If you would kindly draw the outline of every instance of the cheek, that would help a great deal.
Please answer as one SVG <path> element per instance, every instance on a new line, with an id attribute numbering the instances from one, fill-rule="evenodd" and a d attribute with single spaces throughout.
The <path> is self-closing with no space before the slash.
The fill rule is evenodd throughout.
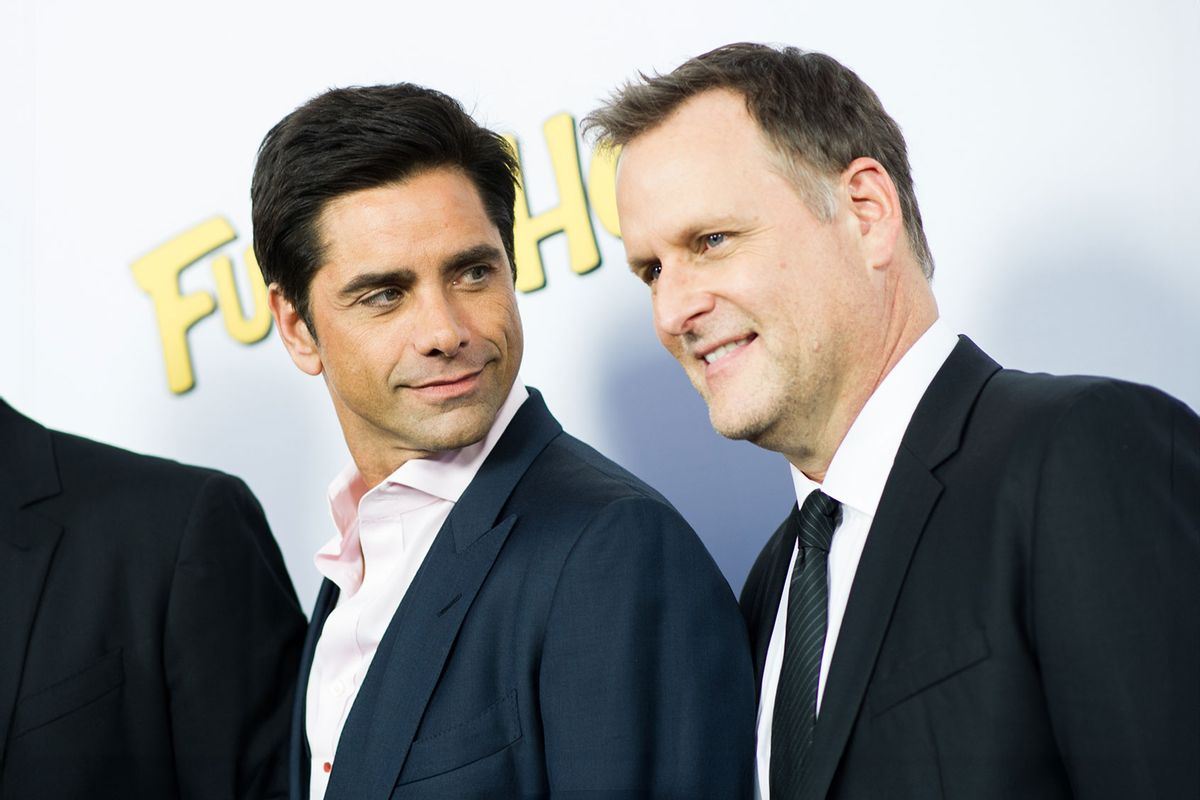
<path id="1" fill-rule="evenodd" d="M 679 337 L 668 335 L 656 327 L 656 334 L 659 341 L 668 352 L 685 367 L 689 366 L 687 362 L 694 361 L 690 356 L 686 355 L 683 345 Z"/>
<path id="2" fill-rule="evenodd" d="M 467 312 L 471 321 L 471 327 L 484 338 L 512 351 L 520 352 L 523 342 L 523 332 L 515 295 L 509 292 L 491 294 L 479 297 L 477 303 L 472 303 Z"/>

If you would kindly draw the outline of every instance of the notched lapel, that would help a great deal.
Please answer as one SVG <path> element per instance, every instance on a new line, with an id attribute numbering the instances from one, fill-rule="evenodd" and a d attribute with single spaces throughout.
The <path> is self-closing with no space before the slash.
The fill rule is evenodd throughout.
<path id="1" fill-rule="evenodd" d="M 343 728 L 326 797 L 330 800 L 387 800 L 402 770 L 417 729 L 455 640 L 481 586 L 518 519 L 515 515 L 501 516 L 510 494 L 536 458 L 562 430 L 534 388 L 527 398 L 448 517 L 392 619 Z"/>
<path id="2" fill-rule="evenodd" d="M 800 797 L 825 797 L 854 723 L 858 716 L 890 620 L 913 554 L 932 510 L 943 488 L 927 469 L 902 449 L 899 453 L 857 569 L 827 680 L 816 728 L 810 768 L 806 774 Z"/>
<path id="3" fill-rule="evenodd" d="M 37 515 L 30 510 L 15 512 L 0 512 L 0 721 L 0 762 L 2 762 L 21 679 L 26 650 L 49 567 L 62 534 L 61 526 Z"/>
<path id="4" fill-rule="evenodd" d="M 17 695 L 19 691 L 27 646 L 53 556 L 63 533 L 61 525 L 39 514 L 36 503 L 61 493 L 61 489 L 51 432 L 20 414 L 0 399 L 0 441 L 6 446 L 0 456 L 0 765 L 4 757 Z"/>
<path id="5" fill-rule="evenodd" d="M 741 604 L 750 637 L 755 666 L 756 699 L 760 696 L 766 657 L 780 603 L 783 587 L 788 575 L 788 569 L 798 532 L 799 507 L 793 502 L 790 513 L 768 541 L 760 558 L 762 571 L 758 573 L 759 564 L 755 565 L 744 589 Z"/>
<path id="6" fill-rule="evenodd" d="M 302 650 L 297 683 L 293 699 L 293 708 L 289 744 L 289 800 L 307 800 L 309 791 L 311 755 L 307 738 L 306 711 L 307 688 L 315 654 L 315 648 L 328 616 L 336 605 L 340 589 L 331 581 L 325 578 L 321 584 Z"/>
<path id="7" fill-rule="evenodd" d="M 472 539 L 472 545 L 461 553 L 455 551 L 453 530 L 448 519 L 392 620 L 348 718 L 338 746 L 327 798 L 388 799 L 400 774 L 424 712 L 470 606 L 516 522 L 517 516 L 511 516 Z"/>
<path id="8" fill-rule="evenodd" d="M 887 482 L 856 573 L 834 653 L 816 727 L 813 751 L 800 796 L 807 798 L 825 798 L 858 715 L 912 557 L 943 488 L 933 471 L 957 451 L 975 403 L 988 380 L 1001 368 L 966 337 L 961 338 L 921 399 L 906 432 Z"/>

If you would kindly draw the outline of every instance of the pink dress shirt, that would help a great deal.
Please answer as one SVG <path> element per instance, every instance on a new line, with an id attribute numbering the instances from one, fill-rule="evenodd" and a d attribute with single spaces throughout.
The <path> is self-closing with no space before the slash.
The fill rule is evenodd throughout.
<path id="1" fill-rule="evenodd" d="M 328 617 L 316 646 L 306 694 L 306 732 L 311 752 L 310 799 L 323 800 L 340 734 L 381 639 L 441 527 L 529 393 L 520 382 L 516 380 L 485 439 L 463 448 L 408 461 L 370 491 L 353 462 L 332 481 L 329 491 L 331 513 L 338 533 L 313 557 L 317 570 L 340 588 L 337 604 Z"/>

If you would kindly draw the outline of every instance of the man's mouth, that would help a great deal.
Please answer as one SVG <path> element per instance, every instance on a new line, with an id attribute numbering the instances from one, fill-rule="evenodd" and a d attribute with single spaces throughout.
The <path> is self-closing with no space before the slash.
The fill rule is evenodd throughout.
<path id="1" fill-rule="evenodd" d="M 716 348 L 702 357 L 707 364 L 712 365 L 740 348 L 749 344 L 757 335 L 751 334 L 744 338 L 734 341 L 729 342 Z"/>
<path id="2" fill-rule="evenodd" d="M 414 392 L 416 396 L 432 402 L 439 402 L 449 400 L 459 399 L 473 394 L 480 385 L 486 363 L 484 367 L 444 377 L 430 378 L 421 382 L 406 385 L 407 390 Z"/>
<path id="3" fill-rule="evenodd" d="M 483 370 L 479 369 L 463 373 L 459 375 L 451 377 L 434 379 L 423 383 L 410 385 L 410 388 L 417 389 L 427 389 L 431 388 L 451 386 L 465 382 L 477 376 Z"/>

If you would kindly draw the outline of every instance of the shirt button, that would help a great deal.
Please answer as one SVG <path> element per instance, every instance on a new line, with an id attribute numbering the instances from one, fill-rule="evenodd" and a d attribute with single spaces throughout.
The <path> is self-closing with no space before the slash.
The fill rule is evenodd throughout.
<path id="1" fill-rule="evenodd" d="M 336 697 L 342 697 L 346 691 L 345 683 L 341 680 L 335 680 L 331 687 L 332 694 Z"/>
<path id="2" fill-rule="evenodd" d="M 323 763 L 322 768 L 325 773 L 330 773 L 332 768 L 332 763 L 327 761 Z"/>

